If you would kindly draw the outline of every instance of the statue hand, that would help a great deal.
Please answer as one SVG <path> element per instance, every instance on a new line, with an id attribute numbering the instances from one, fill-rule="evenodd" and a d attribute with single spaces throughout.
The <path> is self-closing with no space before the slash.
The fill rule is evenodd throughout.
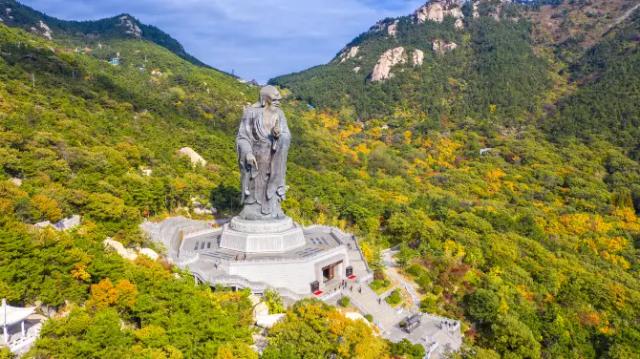
<path id="1" fill-rule="evenodd" d="M 275 123 L 277 124 L 273 127 L 272 132 L 273 137 L 277 139 L 279 138 L 281 133 L 281 129 L 279 125 L 279 123 Z"/>
<path id="2" fill-rule="evenodd" d="M 257 170 L 258 168 L 257 161 L 255 157 L 252 153 L 247 153 L 246 158 L 246 164 L 256 169 Z"/>

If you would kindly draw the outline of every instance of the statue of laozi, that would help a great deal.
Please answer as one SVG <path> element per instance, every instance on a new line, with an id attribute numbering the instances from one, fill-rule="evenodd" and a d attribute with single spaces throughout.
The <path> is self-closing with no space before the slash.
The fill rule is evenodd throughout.
<path id="1" fill-rule="evenodd" d="M 280 202 L 285 198 L 286 187 L 285 182 L 287 157 L 291 136 L 284 113 L 280 108 L 281 95 L 274 86 L 266 86 L 261 89 L 259 102 L 245 108 L 241 121 L 236 141 L 236 146 L 241 175 L 242 210 L 239 217 L 246 220 L 272 220 L 285 218 Z"/>

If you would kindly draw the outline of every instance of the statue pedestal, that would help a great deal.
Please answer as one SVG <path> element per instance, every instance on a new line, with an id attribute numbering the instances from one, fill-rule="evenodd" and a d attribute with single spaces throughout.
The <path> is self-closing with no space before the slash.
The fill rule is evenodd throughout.
<path id="1" fill-rule="evenodd" d="M 256 220 L 245 220 L 238 217 L 234 217 L 231 222 L 225 225 L 222 230 L 219 247 L 222 248 L 247 253 L 274 253 L 290 251 L 305 246 L 306 243 L 302 227 L 293 222 L 292 218 L 286 217 L 280 220 L 268 220 L 264 221 Z"/>

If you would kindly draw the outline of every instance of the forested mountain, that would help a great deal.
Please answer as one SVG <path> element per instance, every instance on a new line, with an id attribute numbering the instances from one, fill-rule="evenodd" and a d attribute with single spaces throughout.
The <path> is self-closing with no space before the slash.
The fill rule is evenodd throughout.
<path id="1" fill-rule="evenodd" d="M 638 80 L 639 3 L 634 1 L 533 1 L 518 3 L 507 1 L 476 0 L 472 1 L 433 1 L 409 16 L 383 20 L 348 44 L 331 62 L 299 73 L 274 78 L 271 82 L 291 89 L 298 98 L 315 106 L 353 113 L 362 120 L 393 116 L 394 112 L 405 110 L 421 114 L 423 119 L 417 124 L 401 123 L 403 127 L 415 126 L 414 130 L 439 129 L 443 122 L 477 116 L 498 115 L 496 119 L 509 126 L 537 122 L 559 138 L 565 133 L 586 138 L 590 135 L 601 134 L 628 150 L 634 158 L 638 159 L 637 121 L 640 116 Z M 401 51 L 393 58 L 388 51 L 393 49 Z M 381 68 L 385 75 L 380 78 Z"/>
<path id="2" fill-rule="evenodd" d="M 181 44 L 176 40 L 156 27 L 142 23 L 128 13 L 96 21 L 66 21 L 49 16 L 13 0 L 0 0 L 0 20 L 9 26 L 22 28 L 27 31 L 57 42 L 65 44 L 70 47 L 76 47 L 83 51 L 91 51 L 97 48 L 101 50 L 110 40 L 125 39 L 142 39 L 152 42 L 165 48 L 182 58 L 196 65 L 207 66 L 199 60 L 187 53 Z M 117 55 L 115 51 L 104 55 L 113 57 Z"/>
<path id="3" fill-rule="evenodd" d="M 330 64 L 273 80 L 289 89 L 285 108 L 293 136 L 288 173 L 287 213 L 301 223 L 331 224 L 358 235 L 370 264 L 381 274 L 380 249 L 399 244 L 404 272 L 420 285 L 423 310 L 462 319 L 465 341 L 462 358 L 632 358 L 640 356 L 640 252 L 640 165 L 633 149 L 637 140 L 637 12 L 624 17 L 634 1 L 556 1 L 548 5 L 487 1 L 474 4 L 446 0 L 441 18 L 427 6 L 408 17 L 385 20 L 352 42 Z M 133 263 L 103 250 L 102 241 L 109 236 L 129 246 L 150 245 L 137 228 L 142 220 L 189 212 L 193 197 L 211 201 L 223 215 L 235 212 L 239 185 L 234 146 L 235 129 L 244 104 L 255 100 L 258 90 L 220 72 L 191 63 L 151 39 L 109 35 L 114 26 L 68 35 L 47 16 L 53 34 L 50 40 L 39 29 L 12 23 L 0 17 L 0 148 L 0 295 L 16 305 L 40 302 L 62 314 L 49 321 L 29 357 L 91 357 L 252 358 L 251 306 L 245 294 L 194 286 L 191 278 L 167 263 L 139 259 Z M 407 343 L 391 344 L 374 335 L 367 326 L 346 321 L 335 310 L 313 301 L 297 303 L 274 331 L 264 357 L 420 357 Z M 75 213 L 83 216 L 83 225 L 67 233 L 32 227 L 41 220 L 55 221 Z M 206 166 L 194 166 L 176 150 L 190 145 L 208 161 Z M 552 27 L 544 27 L 538 18 L 553 18 Z M 120 52 L 119 65 L 105 62 Z M 602 12 L 599 16 L 585 16 L 593 7 Z M 389 52 L 373 75 L 383 53 Z"/>
<path id="4" fill-rule="evenodd" d="M 258 89 L 240 83 L 237 79 L 209 68 L 194 65 L 153 42 L 124 36 L 103 41 L 103 51 L 75 51 L 76 43 L 0 25 L 0 297 L 15 305 L 40 305 L 58 313 L 44 327 L 40 339 L 26 357 L 87 358 L 257 358 L 253 349 L 252 307 L 245 292 L 213 291 L 206 286 L 194 286 L 193 278 L 168 263 L 139 257 L 134 263 L 104 249 L 103 242 L 108 236 L 129 246 L 152 246 L 137 227 L 144 218 L 157 219 L 176 213 L 188 214 L 194 197 L 205 203 L 211 199 L 221 210 L 235 206 L 238 181 L 234 144 L 237 122 L 244 105 L 255 100 Z M 325 350 L 337 352 L 339 346 L 378 343 L 382 357 L 389 350 L 387 342 L 373 335 L 370 328 L 360 325 L 350 340 L 336 340 L 341 333 L 324 333 Z M 33 224 L 46 220 L 54 222 L 74 214 L 82 215 L 82 225 L 76 230 L 61 233 L 51 228 L 38 229 Z M 210 162 L 205 166 L 192 166 L 189 159 L 178 154 L 178 148 L 190 145 Z M 323 307 L 308 319 L 309 323 L 345 318 Z M 105 52 L 130 54 L 117 65 L 106 62 Z M 0 358 L 11 357 L 0 348 Z"/>
<path id="5" fill-rule="evenodd" d="M 639 252 L 640 169 L 638 161 L 639 82 L 637 1 L 542 1 L 517 4 L 506 1 L 432 1 L 409 16 L 383 20 L 348 44 L 329 64 L 270 80 L 289 89 L 301 102 L 317 108 L 309 114 L 325 134 L 335 152 L 344 155 L 345 162 L 330 165 L 328 150 L 309 155 L 307 167 L 342 172 L 347 184 L 332 178 L 332 185 L 315 183 L 310 187 L 321 188 L 314 198 L 331 197 L 327 204 L 308 203 L 320 216 L 343 218 L 368 240 L 374 265 L 376 249 L 400 243 L 406 270 L 424 290 L 423 309 L 467 319 L 468 356 L 485 358 L 638 357 L 639 313 L 632 303 L 640 299 Z M 350 188 L 355 190 L 332 195 L 331 187 Z"/>
<path id="6" fill-rule="evenodd" d="M 640 160 L 640 11 L 635 11 L 628 20 L 609 32 L 602 41 L 590 49 L 577 61 L 571 65 L 571 80 L 575 88 L 567 97 L 561 98 L 555 106 L 549 106 L 545 125 L 554 137 L 577 136 L 588 141 L 599 137 L 612 142 L 625 149 L 633 159 Z"/>
<path id="7" fill-rule="evenodd" d="M 401 109 L 424 113 L 430 127 L 438 127 L 442 121 L 452 117 L 461 118 L 468 116 L 485 115 L 493 111 L 510 118 L 512 122 L 527 119 L 522 113 L 523 109 L 533 111 L 551 85 L 546 60 L 531 47 L 531 24 L 523 18 L 518 5 L 491 1 L 466 2 L 462 1 L 433 1 L 409 16 L 383 20 L 348 44 L 330 63 L 299 73 L 275 78 L 271 82 L 291 89 L 300 98 L 320 108 L 335 108 L 347 111 L 353 109 L 362 120 L 390 115 Z M 401 53 L 395 60 L 389 57 L 389 49 L 400 49 Z"/>

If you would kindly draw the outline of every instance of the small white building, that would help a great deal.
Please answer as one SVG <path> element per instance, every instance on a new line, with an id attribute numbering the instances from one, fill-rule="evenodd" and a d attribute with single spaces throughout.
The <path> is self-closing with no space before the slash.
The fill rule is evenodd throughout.
<path id="1" fill-rule="evenodd" d="M 3 328 L 3 335 L 0 343 L 8 347 L 13 354 L 20 354 L 26 352 L 36 340 L 39 334 L 42 325 L 40 321 L 34 324 L 28 321 L 28 318 L 34 314 L 36 307 L 15 307 L 7 305 L 6 299 L 2 299 L 2 305 L 0 309 L 0 323 Z"/>
<path id="2" fill-rule="evenodd" d="M 35 227 L 42 229 L 46 228 L 51 227 L 59 231 L 64 231 L 72 229 L 80 225 L 81 223 L 81 215 L 74 215 L 63 219 L 53 225 L 50 221 L 46 221 L 35 223 Z"/>

